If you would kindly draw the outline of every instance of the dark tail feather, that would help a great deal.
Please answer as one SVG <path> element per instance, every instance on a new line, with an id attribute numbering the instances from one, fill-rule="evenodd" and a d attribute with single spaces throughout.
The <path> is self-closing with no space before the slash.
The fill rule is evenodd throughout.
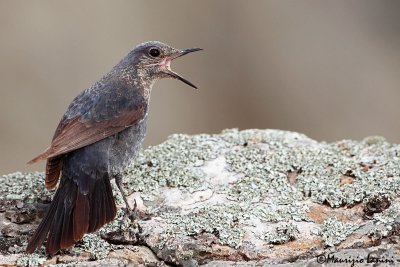
<path id="1" fill-rule="evenodd" d="M 61 239 L 62 233 L 65 214 L 65 210 L 67 210 L 71 208 L 69 207 L 64 206 L 64 205 L 63 201 L 59 201 L 56 210 L 53 221 L 51 225 L 50 230 L 48 236 L 46 247 L 46 253 L 47 255 L 51 255 L 57 252 L 61 247 Z"/>
<path id="2" fill-rule="evenodd" d="M 90 218 L 91 218 L 88 229 L 88 234 L 95 231 L 105 224 L 111 221 L 115 218 L 116 214 L 116 208 L 112 192 L 110 181 L 107 179 L 98 179 L 95 186 L 96 190 L 93 191 L 90 207 L 90 214 L 91 212 Z"/>
<path id="3" fill-rule="evenodd" d="M 77 199 L 76 202 L 76 207 L 78 207 L 74 209 L 73 216 L 73 239 L 76 241 L 82 239 L 83 235 L 88 232 L 89 222 L 89 201 L 88 196 L 81 193 L 78 193 Z M 91 194 L 95 194 L 99 189 L 100 188 L 95 188 L 94 192 Z M 100 212 L 101 214 L 101 209 Z"/>
<path id="4" fill-rule="evenodd" d="M 73 227 L 73 221 L 70 219 L 72 215 L 72 210 L 67 210 L 65 209 L 62 234 L 61 241 L 61 248 L 66 248 L 70 247 L 74 244 Z"/>
<path id="5" fill-rule="evenodd" d="M 59 189 L 56 193 L 50 206 L 49 210 L 48 210 L 46 215 L 42 220 L 28 244 L 26 250 L 27 253 L 32 253 L 38 248 L 42 245 L 49 231 L 53 219 L 57 209 L 57 205 L 60 201 L 60 197 L 62 194 L 61 190 Z"/>
<path id="6" fill-rule="evenodd" d="M 105 224 L 113 220 L 116 215 L 116 208 L 109 179 L 105 178 L 95 180 L 96 184 L 88 195 L 78 191 L 78 187 L 70 178 L 63 178 L 46 215 L 38 227 L 35 233 L 29 242 L 26 251 L 28 253 L 32 253 L 41 246 L 47 236 L 46 250 L 46 254 L 54 254 L 61 249 L 70 247 L 77 241 L 81 239 L 85 233 L 91 232 L 95 231 Z"/>

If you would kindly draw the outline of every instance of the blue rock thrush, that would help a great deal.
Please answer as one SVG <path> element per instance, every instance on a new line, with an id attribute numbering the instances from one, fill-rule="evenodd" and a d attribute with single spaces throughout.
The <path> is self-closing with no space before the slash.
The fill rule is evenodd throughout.
<path id="1" fill-rule="evenodd" d="M 193 84 L 171 70 L 170 65 L 172 60 L 189 53 L 202 50 L 198 48 L 178 50 L 160 42 L 153 41 L 140 44 L 131 51 L 108 73 L 93 85 L 75 98 L 62 118 L 56 130 L 50 147 L 28 163 L 32 163 L 42 160 L 47 159 L 45 184 L 48 189 L 54 188 L 60 179 L 58 188 L 47 212 L 27 246 L 26 251 L 32 253 L 41 246 L 47 236 L 46 249 L 46 254 L 53 255 L 61 249 L 70 247 L 77 241 L 82 239 L 84 234 L 93 232 L 114 219 L 116 215 L 116 208 L 109 179 L 115 178 L 117 185 L 123 196 L 126 205 L 127 211 L 131 211 L 122 188 L 122 175 L 125 169 L 135 157 L 140 149 L 145 136 L 149 101 L 152 86 L 156 80 L 170 77 L 178 79 L 195 88 Z"/>

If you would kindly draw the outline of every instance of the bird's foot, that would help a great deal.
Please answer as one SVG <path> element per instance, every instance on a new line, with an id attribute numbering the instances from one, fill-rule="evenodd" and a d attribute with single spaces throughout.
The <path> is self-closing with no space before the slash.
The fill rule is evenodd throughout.
<path id="1" fill-rule="evenodd" d="M 122 181 L 122 175 L 118 174 L 115 178 L 116 184 L 120 192 L 124 202 L 125 203 L 124 214 L 123 220 L 127 219 L 128 217 L 131 222 L 135 222 L 135 221 L 138 217 L 138 215 L 136 211 L 137 205 L 135 198 L 134 201 L 134 205 L 133 209 L 130 208 L 125 191 L 123 190 Z"/>
<path id="2" fill-rule="evenodd" d="M 124 212 L 123 220 L 128 219 L 133 223 L 136 221 L 139 216 L 138 217 L 137 209 L 136 211 L 137 205 L 136 200 L 134 200 L 134 207 L 131 209 L 127 204 L 125 208 L 123 208 Z"/>

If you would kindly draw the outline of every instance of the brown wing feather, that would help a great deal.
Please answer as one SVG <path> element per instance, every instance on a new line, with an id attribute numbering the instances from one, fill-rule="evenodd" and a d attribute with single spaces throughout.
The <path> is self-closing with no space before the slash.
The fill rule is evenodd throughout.
<path id="1" fill-rule="evenodd" d="M 146 110 L 145 105 L 140 105 L 135 109 L 122 113 L 118 116 L 108 120 L 100 121 L 89 121 L 81 122 L 78 118 L 65 122 L 66 121 L 60 122 L 62 126 L 58 128 L 53 139 L 51 146 L 44 152 L 27 163 L 29 164 L 34 163 L 40 160 L 51 158 L 58 156 L 83 147 L 94 143 L 117 133 L 133 125 L 144 117 Z"/>
<path id="2" fill-rule="evenodd" d="M 62 166 L 62 157 L 61 156 L 48 159 L 46 165 L 46 173 L 45 184 L 47 189 L 51 189 L 55 187 L 59 179 L 60 173 Z"/>

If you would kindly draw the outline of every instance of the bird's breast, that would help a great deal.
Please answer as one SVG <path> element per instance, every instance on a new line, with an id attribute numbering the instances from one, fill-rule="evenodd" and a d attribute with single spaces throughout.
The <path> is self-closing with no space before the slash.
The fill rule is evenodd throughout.
<path id="1" fill-rule="evenodd" d="M 122 131 L 115 135 L 115 139 L 110 149 L 110 169 L 115 173 L 119 173 L 125 170 L 126 167 L 128 167 L 137 155 L 141 148 L 143 143 L 146 131 L 147 123 L 147 114 L 143 119 L 134 125 Z"/>

